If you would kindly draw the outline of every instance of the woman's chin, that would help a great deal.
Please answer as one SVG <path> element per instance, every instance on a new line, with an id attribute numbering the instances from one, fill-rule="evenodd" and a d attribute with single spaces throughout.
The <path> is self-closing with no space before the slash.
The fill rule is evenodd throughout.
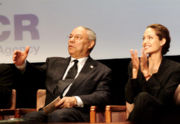
<path id="1" fill-rule="evenodd" d="M 144 52 L 146 54 L 151 54 L 152 52 L 148 50 L 145 49 Z"/>

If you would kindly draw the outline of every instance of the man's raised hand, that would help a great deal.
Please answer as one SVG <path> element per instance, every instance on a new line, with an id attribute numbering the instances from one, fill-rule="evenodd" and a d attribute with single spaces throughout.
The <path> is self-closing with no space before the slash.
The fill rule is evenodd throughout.
<path id="1" fill-rule="evenodd" d="M 26 59 L 29 52 L 30 47 L 28 46 L 27 46 L 24 51 L 16 50 L 14 51 L 13 56 L 13 62 L 16 66 L 20 66 L 23 65 Z"/>

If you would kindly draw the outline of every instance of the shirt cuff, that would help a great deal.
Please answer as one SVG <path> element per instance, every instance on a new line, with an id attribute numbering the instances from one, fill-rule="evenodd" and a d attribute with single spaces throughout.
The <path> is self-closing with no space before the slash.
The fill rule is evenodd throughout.
<path id="1" fill-rule="evenodd" d="M 80 108 L 84 107 L 84 105 L 80 97 L 79 96 L 75 96 L 75 97 L 77 101 L 77 107 L 82 107 Z"/>
<path id="2" fill-rule="evenodd" d="M 24 71 L 26 66 L 26 60 L 22 65 L 18 66 L 16 66 L 16 68 L 22 71 Z"/>

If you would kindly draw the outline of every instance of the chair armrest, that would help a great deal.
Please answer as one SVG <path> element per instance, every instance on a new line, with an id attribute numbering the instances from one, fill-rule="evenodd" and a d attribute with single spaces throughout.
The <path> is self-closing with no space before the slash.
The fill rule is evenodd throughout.
<path id="1" fill-rule="evenodd" d="M 110 111 L 117 111 L 118 112 L 122 111 L 126 111 L 126 106 L 124 105 L 107 105 L 105 110 Z"/>
<path id="2" fill-rule="evenodd" d="M 20 109 L 15 109 L 15 118 L 20 118 L 21 116 L 26 114 L 30 112 L 36 111 L 36 109 L 34 108 L 18 108 Z"/>
<path id="3" fill-rule="evenodd" d="M 10 115 L 14 115 L 15 113 L 15 109 L 0 109 L 0 120 L 4 120 L 4 116 Z"/>
<path id="4" fill-rule="evenodd" d="M 45 103 L 46 95 L 46 90 L 44 89 L 38 89 L 37 92 L 36 97 L 37 95 L 36 102 L 36 108 L 37 112 L 40 108 L 44 107 Z"/>

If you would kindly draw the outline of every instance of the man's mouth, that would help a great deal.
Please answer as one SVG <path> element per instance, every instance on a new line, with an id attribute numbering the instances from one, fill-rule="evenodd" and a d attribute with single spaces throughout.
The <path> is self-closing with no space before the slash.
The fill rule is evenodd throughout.
<path id="1" fill-rule="evenodd" d="M 70 48 L 73 48 L 73 46 L 71 45 L 67 46 Z"/>

